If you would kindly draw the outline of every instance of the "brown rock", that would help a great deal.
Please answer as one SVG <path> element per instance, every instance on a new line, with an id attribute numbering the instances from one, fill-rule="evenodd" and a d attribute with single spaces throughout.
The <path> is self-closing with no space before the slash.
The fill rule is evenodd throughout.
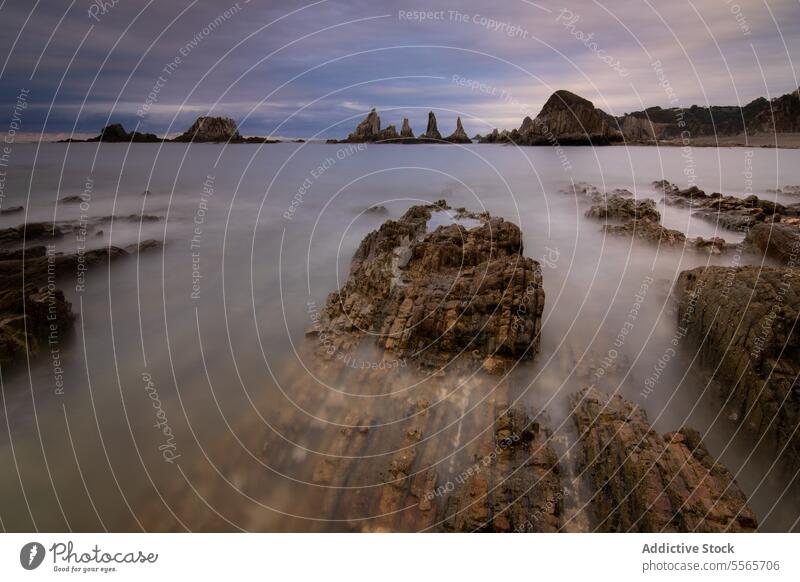
<path id="1" fill-rule="evenodd" d="M 74 318 L 70 303 L 66 301 L 63 292 L 57 288 L 48 289 L 47 287 L 38 288 L 34 285 L 29 284 L 22 288 L 11 288 L 0 292 L 0 364 L 7 365 L 17 362 L 24 358 L 26 353 L 32 357 L 39 355 L 51 335 L 56 339 L 62 338 L 64 333 L 70 329 Z"/>
<path id="2" fill-rule="evenodd" d="M 800 225 L 774 222 L 756 224 L 748 230 L 745 239 L 745 243 L 750 249 L 775 258 L 779 260 L 785 265 L 798 266 L 798 255 L 800 251 Z"/>
<path id="3" fill-rule="evenodd" d="M 795 430 L 800 422 L 800 393 L 797 382 L 800 371 L 800 327 L 796 324 L 800 313 L 800 271 L 792 268 L 730 267 L 711 266 L 682 272 L 676 284 L 681 328 L 685 328 L 688 341 L 699 350 L 701 365 L 714 372 L 729 406 L 735 410 L 739 419 L 767 438 L 777 450 L 785 447 L 789 465 L 800 467 L 800 434 Z"/>
<path id="4" fill-rule="evenodd" d="M 436 118 L 434 112 L 430 110 L 428 117 L 428 122 L 426 132 L 420 137 L 426 139 L 440 141 L 442 140 L 442 137 L 438 130 Z"/>
<path id="5" fill-rule="evenodd" d="M 644 411 L 617 395 L 611 396 L 589 387 L 572 397 L 573 418 L 581 437 L 580 467 L 588 477 L 593 495 L 590 504 L 596 521 L 595 532 L 738 532 L 755 531 L 757 525 L 755 516 L 729 471 L 712 458 L 703 445 L 697 432 L 688 428 L 661 436 L 651 429 Z"/>
<path id="6" fill-rule="evenodd" d="M 322 316 L 313 330 L 333 342 L 336 349 L 349 351 L 367 334 L 382 346 L 400 356 L 416 358 L 419 363 L 436 366 L 459 357 L 483 361 L 489 357 L 512 361 L 519 358 L 531 358 L 538 350 L 544 294 L 539 263 L 523 256 L 521 232 L 516 225 L 487 215 L 468 215 L 464 217 L 482 221 L 480 226 L 469 229 L 459 224 L 441 226 L 429 234 L 426 230 L 432 212 L 449 208 L 443 200 L 435 205 L 411 207 L 399 221 L 389 220 L 365 238 L 354 255 L 348 280 L 341 290 L 329 296 Z"/>
<path id="7" fill-rule="evenodd" d="M 408 118 L 404 118 L 403 123 L 401 128 L 400 137 L 403 138 L 414 138 L 413 132 L 409 124 Z"/>
<path id="8" fill-rule="evenodd" d="M 443 532 L 557 532 L 563 511 L 563 493 L 557 456 L 550 446 L 550 433 L 541 422 L 530 419 L 524 410 L 513 408 L 495 419 L 494 428 L 495 446 L 466 470 L 460 477 L 464 477 L 463 484 L 448 497 L 437 519 Z"/>
<path id="9" fill-rule="evenodd" d="M 446 138 L 446 141 L 453 143 L 460 143 L 462 144 L 471 143 L 471 141 L 463 128 L 462 123 L 460 117 L 457 117 L 456 129 L 451 135 Z"/>
<path id="10" fill-rule="evenodd" d="M 595 204 L 586 212 L 586 216 L 592 218 L 619 220 L 642 219 L 647 219 L 659 224 L 661 218 L 660 214 L 656 208 L 655 202 L 651 199 L 637 200 L 617 195 L 612 195 L 604 198 L 602 202 Z"/>
<path id="11" fill-rule="evenodd" d="M 242 136 L 239 133 L 237 125 L 233 119 L 225 117 L 214 117 L 200 116 L 187 131 L 174 139 L 177 142 L 213 142 L 217 143 L 242 140 Z"/>

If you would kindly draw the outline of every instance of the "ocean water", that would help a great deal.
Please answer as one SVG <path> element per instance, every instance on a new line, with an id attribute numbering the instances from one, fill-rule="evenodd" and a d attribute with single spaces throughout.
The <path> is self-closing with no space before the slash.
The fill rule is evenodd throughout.
<path id="1" fill-rule="evenodd" d="M 59 252 L 157 239 L 164 247 L 88 269 L 83 286 L 70 276 L 60 283 L 78 316 L 74 330 L 59 338 L 57 348 L 64 389 L 57 387 L 51 354 L 2 372 L 0 519 L 5 530 L 150 530 L 216 527 L 196 516 L 198 506 L 229 529 L 326 530 L 352 519 L 367 525 L 372 516 L 346 501 L 319 511 L 318 497 L 338 495 L 309 483 L 316 457 L 337 455 L 323 425 L 335 428 L 369 423 L 376 457 L 394 452 L 384 430 L 401 430 L 409 419 L 396 411 L 419 389 L 406 369 L 398 377 L 398 394 L 376 394 L 346 378 L 311 410 L 301 404 L 321 387 L 312 379 L 315 362 L 301 349 L 315 313 L 347 276 L 350 260 L 360 240 L 388 218 L 398 218 L 409 206 L 444 199 L 452 206 L 502 216 L 522 227 L 526 255 L 542 263 L 546 298 L 540 354 L 514 372 L 513 396 L 534 409 L 546 407 L 554 418 L 562 414 L 568 394 L 588 384 L 577 372 L 576 363 L 608 357 L 622 379 L 611 387 L 642 407 L 659 433 L 690 426 L 700 431 L 709 450 L 733 472 L 766 531 L 787 531 L 799 517 L 798 490 L 772 453 L 727 416 L 705 374 L 691 366 L 692 350 L 687 347 L 659 367 L 677 327 L 671 288 L 681 271 L 706 264 L 747 263 L 752 258 L 669 249 L 604 235 L 601 221 L 585 218 L 586 202 L 572 192 L 572 184 L 588 182 L 605 191 L 626 187 L 639 198 L 660 198 L 650 183 L 663 177 L 683 187 L 694 183 L 708 192 L 764 196 L 783 203 L 800 200 L 766 191 L 800 183 L 800 150 L 624 147 L 518 148 L 503 146 L 306 145 L 15 144 L 2 207 L 25 205 L 25 213 L 0 217 L 0 228 L 28 221 L 69 221 L 114 215 L 82 241 L 70 233 L 55 243 Z M 478 417 L 449 434 L 449 421 L 479 413 L 481 398 L 457 387 L 443 399 L 442 434 L 425 439 L 429 454 L 443 459 L 469 439 L 464 434 L 485 429 Z M 692 216 L 688 210 L 659 204 L 664 224 L 693 236 L 719 236 L 735 244 L 742 236 Z M 379 486 L 384 478 L 367 460 L 355 459 L 347 483 L 350 488 Z M 635 304 L 636 321 L 622 345 L 614 342 Z M 369 419 L 352 417 L 369 395 Z M 455 454 L 442 464 L 444 472 L 459 470 Z M 83 194 L 85 204 L 57 202 L 65 197 Z M 658 382 L 644 395 L 644 386 L 658 368 Z M 139 222 L 141 213 L 159 218 Z"/>

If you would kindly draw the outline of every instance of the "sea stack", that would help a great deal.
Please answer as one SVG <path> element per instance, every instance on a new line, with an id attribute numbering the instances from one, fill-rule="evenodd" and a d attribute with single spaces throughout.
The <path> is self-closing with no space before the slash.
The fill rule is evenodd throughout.
<path id="1" fill-rule="evenodd" d="M 430 110 L 428 117 L 428 123 L 426 131 L 421 137 L 426 139 L 433 140 L 441 141 L 442 137 L 438 130 L 436 118 L 434 112 Z"/>
<path id="2" fill-rule="evenodd" d="M 240 141 L 243 139 L 239 133 L 237 125 L 233 119 L 225 117 L 207 117 L 203 116 L 198 118 L 187 131 L 175 138 L 175 142 L 219 142 Z"/>
<path id="3" fill-rule="evenodd" d="M 379 138 L 380 128 L 380 118 L 375 109 L 373 108 L 365 118 L 357 126 L 354 132 L 348 135 L 345 141 L 352 142 L 365 142 L 374 141 Z"/>
<path id="4" fill-rule="evenodd" d="M 348 135 L 345 142 L 358 143 L 388 141 L 398 140 L 399 136 L 394 125 L 390 125 L 381 131 L 381 121 L 376 109 L 373 108 L 365 118 L 359 123 L 354 132 Z"/>
<path id="5" fill-rule="evenodd" d="M 453 143 L 459 143 L 464 144 L 471 143 L 470 139 L 463 128 L 462 123 L 460 117 L 458 117 L 456 123 L 456 129 L 451 135 L 446 138 L 446 141 Z"/>
<path id="6" fill-rule="evenodd" d="M 401 138 L 409 139 L 413 139 L 414 135 L 412 130 L 410 126 L 408 118 L 404 118 L 400 134 Z"/>

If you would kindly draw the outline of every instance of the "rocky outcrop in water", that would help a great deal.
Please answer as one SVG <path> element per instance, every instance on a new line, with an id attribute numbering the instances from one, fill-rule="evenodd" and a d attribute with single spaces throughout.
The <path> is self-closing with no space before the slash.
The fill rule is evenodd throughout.
<path id="1" fill-rule="evenodd" d="M 582 143 L 603 144 L 621 140 L 622 136 L 615 119 L 593 105 L 593 103 L 566 90 L 558 90 L 549 98 L 533 122 L 527 117 L 519 129 L 521 143 L 525 144 L 548 139 L 553 135 L 561 143 Z"/>
<path id="2" fill-rule="evenodd" d="M 407 118 L 404 118 L 402 127 L 399 135 L 394 125 L 390 125 L 381 130 L 381 120 L 376 110 L 372 109 L 368 115 L 358 125 L 355 131 L 350 134 L 342 143 L 419 143 L 414 137 Z M 335 140 L 329 140 L 330 143 L 340 143 Z"/>
<path id="3" fill-rule="evenodd" d="M 800 391 L 797 384 L 800 371 L 800 328 L 797 324 L 800 316 L 800 271 L 794 268 L 740 267 L 720 267 L 712 266 L 682 272 L 676 284 L 676 293 L 679 304 L 678 318 L 690 344 L 698 350 L 701 365 L 714 375 L 735 418 L 760 435 L 764 435 L 777 450 L 786 447 L 785 457 L 791 466 L 800 467 L 800 435 L 796 429 L 800 421 Z"/>
<path id="4" fill-rule="evenodd" d="M 656 191 L 664 193 L 664 202 L 669 205 L 685 207 L 693 210 L 693 215 L 715 223 L 722 228 L 739 231 L 747 231 L 760 223 L 797 219 L 800 215 L 800 206 L 793 204 L 787 206 L 753 195 L 742 198 L 731 196 L 724 196 L 719 193 L 708 194 L 696 186 L 692 186 L 683 190 L 664 179 L 652 183 Z"/>
<path id="5" fill-rule="evenodd" d="M 478 226 L 468 229 L 456 222 L 427 233 L 427 224 L 433 212 L 450 211 L 445 201 L 433 205 L 411 207 L 399 221 L 389 220 L 365 238 L 354 255 L 348 280 L 339 292 L 329 295 L 322 317 L 311 331 L 331 342 L 333 351 L 351 352 L 367 333 L 381 346 L 401 357 L 412 357 L 421 364 L 437 367 L 457 358 L 476 360 L 491 372 L 519 359 L 530 358 L 538 351 L 544 295 L 540 265 L 523 255 L 522 236 L 517 226 L 500 218 L 464 213 L 460 215 L 480 222 Z"/>
<path id="6" fill-rule="evenodd" d="M 232 119 L 227 117 L 216 117 L 202 116 L 197 118 L 187 131 L 172 140 L 178 142 L 219 143 L 240 141 L 243 139 L 239 132 L 236 122 Z"/>
<path id="7" fill-rule="evenodd" d="M 656 223 L 660 222 L 661 216 L 657 209 L 654 201 L 650 199 L 638 200 L 617 195 L 612 195 L 604 198 L 602 202 L 592 205 L 590 209 L 586 211 L 586 217 L 610 220 L 620 220 L 624 221 L 638 219 L 644 219 L 652 221 Z"/>
<path id="8" fill-rule="evenodd" d="M 480 143 L 499 143 L 506 142 L 518 145 L 602 145 L 621 141 L 623 136 L 614 117 L 595 107 L 592 102 L 566 90 L 558 90 L 551 95 L 536 118 L 525 117 L 520 127 L 509 132 L 505 131 L 499 133 L 496 129 L 488 136 L 481 138 Z"/>
<path id="9" fill-rule="evenodd" d="M 414 134 L 410 126 L 408 118 L 404 118 L 403 121 L 400 134 L 400 137 L 406 139 L 414 139 Z"/>
<path id="10" fill-rule="evenodd" d="M 156 135 L 151 133 L 127 132 L 124 128 L 122 124 L 116 123 L 107 126 L 103 128 L 98 136 L 85 140 L 88 142 L 98 142 L 121 143 L 133 142 L 140 143 L 154 143 L 163 141 Z M 79 140 L 64 140 L 67 141 L 81 141 Z"/>
<path id="11" fill-rule="evenodd" d="M 796 267 L 800 258 L 800 225 L 796 223 L 770 222 L 753 225 L 747 232 L 744 243 L 745 247 L 752 251 L 778 259 L 784 265 Z"/>
<path id="12" fill-rule="evenodd" d="M 741 532 L 756 531 L 756 518 L 730 472 L 710 456 L 696 431 L 685 429 L 659 436 L 651 427 L 644 411 L 617 395 L 613 396 L 589 388 L 571 397 L 573 419 L 581 436 L 580 468 L 588 477 L 592 494 L 590 505 L 595 522 L 595 531 L 610 532 Z"/>
<path id="13" fill-rule="evenodd" d="M 631 237 L 646 241 L 650 243 L 672 247 L 686 247 L 712 254 L 720 254 L 727 250 L 727 244 L 725 240 L 719 237 L 714 237 L 707 239 L 700 236 L 693 238 L 688 238 L 682 232 L 664 227 L 662 224 L 649 219 L 633 219 L 621 225 L 605 225 L 604 229 L 606 233 L 617 236 Z"/>
<path id="14" fill-rule="evenodd" d="M 39 287 L 28 283 L 24 288 L 8 288 L 0 292 L 0 364 L 5 366 L 23 360 L 26 354 L 34 358 L 43 352 L 51 339 L 57 342 L 72 325 L 74 318 L 70 302 L 66 301 L 62 290 L 57 288 Z"/>
<path id="15" fill-rule="evenodd" d="M 428 115 L 428 120 L 427 127 L 425 133 L 420 136 L 421 138 L 431 140 L 441 141 L 442 137 L 439 131 L 438 132 L 437 121 L 434 112 L 430 111 Z"/>
<path id="16" fill-rule="evenodd" d="M 460 117 L 458 117 L 456 123 L 456 129 L 451 135 L 446 138 L 446 141 L 453 143 L 466 144 L 471 142 L 462 125 Z"/>
<path id="17" fill-rule="evenodd" d="M 30 241 L 61 237 L 64 233 L 60 227 L 51 223 L 40 222 L 22 224 L 16 227 L 0 229 L 0 244 L 18 243 L 25 241 Z"/>

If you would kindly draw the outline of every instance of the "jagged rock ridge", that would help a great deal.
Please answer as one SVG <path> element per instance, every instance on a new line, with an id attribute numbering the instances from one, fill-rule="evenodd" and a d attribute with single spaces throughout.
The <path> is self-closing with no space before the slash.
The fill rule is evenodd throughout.
<path id="1" fill-rule="evenodd" d="M 535 261 L 523 256 L 522 237 L 518 226 L 499 218 L 462 212 L 457 215 L 479 221 L 481 225 L 469 229 L 458 223 L 438 227 L 434 232 L 427 232 L 427 224 L 433 212 L 451 211 L 441 200 L 434 205 L 411 207 L 399 221 L 389 220 L 365 238 L 354 255 L 348 280 L 339 291 L 329 296 L 321 319 L 312 331 L 333 339 L 336 350 L 351 351 L 366 333 L 380 345 L 401 357 L 411 357 L 423 365 L 439 366 L 457 358 L 475 359 L 490 371 L 521 358 L 531 358 L 538 351 L 544 295 L 540 265 Z"/>

